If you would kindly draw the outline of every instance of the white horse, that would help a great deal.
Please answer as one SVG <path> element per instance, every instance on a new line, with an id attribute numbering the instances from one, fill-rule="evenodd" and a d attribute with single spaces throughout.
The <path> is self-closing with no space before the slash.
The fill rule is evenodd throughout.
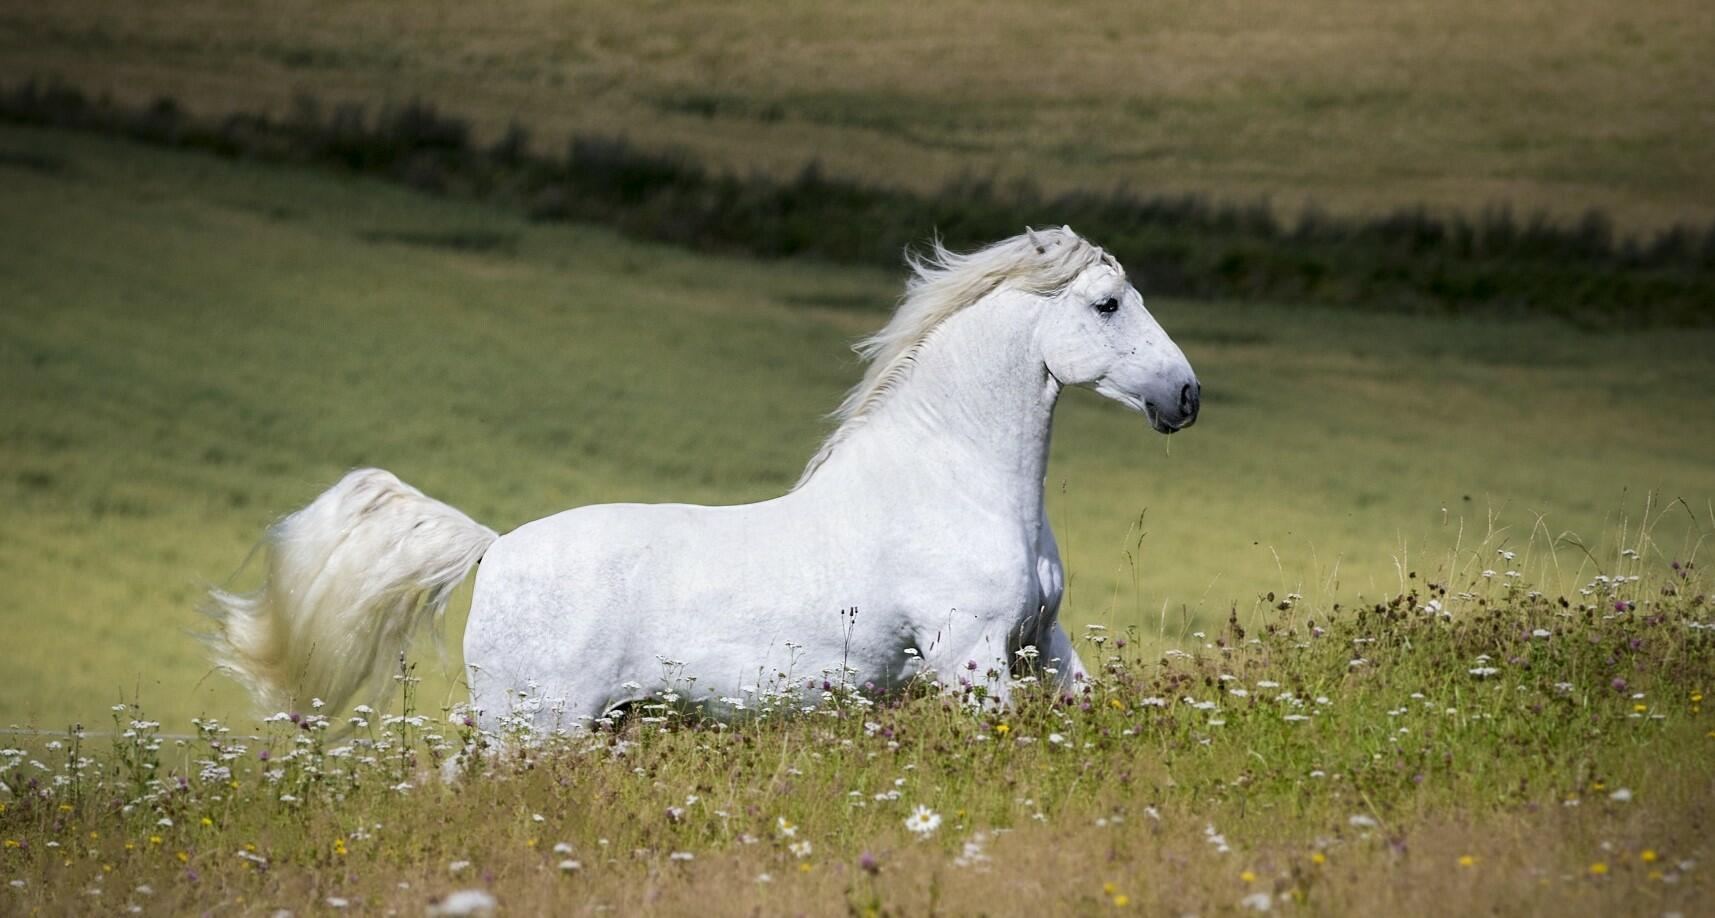
<path id="1" fill-rule="evenodd" d="M 337 710 L 357 697 L 376 702 L 390 689 L 393 663 L 423 620 L 440 615 L 453 589 L 482 561 L 463 643 L 472 705 L 485 725 L 507 715 L 521 688 L 553 703 L 553 728 L 573 727 L 670 688 L 716 716 L 728 716 L 764 684 L 826 673 L 887 689 L 931 671 L 944 680 L 1036 666 L 1073 691 L 1086 673 L 1057 615 L 1065 581 L 1042 501 L 1053 410 L 1064 386 L 1084 385 L 1143 414 L 1164 435 L 1196 419 L 1200 387 L 1185 357 L 1159 326 L 1115 259 L 1066 228 L 1024 234 L 966 255 L 934 246 L 926 257 L 908 259 L 914 273 L 890 322 L 856 347 L 871 365 L 837 411 L 839 423 L 789 494 L 743 506 L 595 504 L 540 519 L 501 536 L 378 469 L 357 470 L 269 531 L 268 582 L 252 595 L 212 594 L 219 628 L 210 638 L 216 663 L 246 685 L 264 710 L 300 710 L 315 697 Z M 990 680 L 991 698 L 1008 703 L 1008 677 Z"/>

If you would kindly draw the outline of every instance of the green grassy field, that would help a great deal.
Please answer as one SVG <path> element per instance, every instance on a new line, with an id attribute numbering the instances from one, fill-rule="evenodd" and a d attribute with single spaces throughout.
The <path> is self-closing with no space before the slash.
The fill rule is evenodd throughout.
<path id="1" fill-rule="evenodd" d="M 703 162 L 782 175 L 818 158 L 833 174 L 924 189 L 966 172 L 1030 178 L 1049 188 L 1129 186 L 1145 193 L 1200 191 L 1225 199 L 1266 196 L 1290 212 L 1307 202 L 1339 212 L 1379 212 L 1414 203 L 1472 213 L 1495 203 L 1567 216 L 1602 207 L 1624 228 L 1715 220 L 1715 125 L 1709 121 L 1713 20 L 1702 0 L 1671 0 L 1624 8 L 1570 0 L 1396 4 L 1317 0 L 1276 7 L 1241 2 L 1083 3 L 1048 8 L 1030 2 L 870 3 L 574 4 L 529 0 L 492 4 L 323 0 L 291 6 L 210 0 L 134 5 L 68 0 L 0 10 L 0 80 L 54 75 L 137 102 L 166 93 L 203 112 L 288 111 L 299 92 L 373 107 L 420 97 L 475 118 L 490 138 L 516 118 L 549 150 L 559 150 L 571 131 L 627 136 L 647 146 L 687 147 Z"/>
<path id="2" fill-rule="evenodd" d="M 0 170 L 8 189 L 0 223 L 0 507 L 0 572 L 11 684 L 0 697 L 0 721 L 58 726 L 138 694 L 166 722 L 240 711 L 232 686 L 208 672 L 190 632 L 202 586 L 231 576 L 264 526 L 358 464 L 380 465 L 501 530 L 572 505 L 613 500 L 747 501 L 787 488 L 827 426 L 821 418 L 859 373 L 845 344 L 880 322 L 902 279 L 897 274 L 697 256 L 574 226 L 534 226 L 508 214 L 362 180 L 164 152 L 83 136 L 0 128 Z M 1537 543 L 1528 574 L 1547 589 L 1567 589 L 1598 569 L 1579 547 L 1539 550 L 1565 532 L 1610 555 L 1615 531 L 1650 517 L 1666 563 L 1711 530 L 1715 397 L 1710 331 L 1589 334 L 1544 321 L 1481 323 L 1316 310 L 1156 301 L 1154 308 L 1205 382 L 1205 412 L 1196 429 L 1167 441 L 1127 412 L 1080 391 L 1062 405 L 1050 474 L 1050 509 L 1070 571 L 1069 620 L 1137 628 L 1151 641 L 1175 641 L 1272 591 L 1323 605 L 1398 592 L 1407 572 L 1490 565 L 1496 546 Z"/>

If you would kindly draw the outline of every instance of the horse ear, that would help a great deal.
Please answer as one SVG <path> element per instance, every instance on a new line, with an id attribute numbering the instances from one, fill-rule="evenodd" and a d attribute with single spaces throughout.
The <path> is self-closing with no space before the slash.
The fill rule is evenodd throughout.
<path id="1" fill-rule="evenodd" d="M 1027 226 L 1025 232 L 1028 240 L 1035 249 L 1038 254 L 1046 254 L 1046 246 L 1036 234 L 1033 229 Z"/>

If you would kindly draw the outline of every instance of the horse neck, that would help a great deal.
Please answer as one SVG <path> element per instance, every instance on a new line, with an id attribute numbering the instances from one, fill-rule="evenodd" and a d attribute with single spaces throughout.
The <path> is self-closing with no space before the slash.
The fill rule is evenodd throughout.
<path id="1" fill-rule="evenodd" d="M 933 493 L 961 495 L 988 505 L 990 509 L 1014 511 L 1036 519 L 1040 514 L 1053 412 L 1061 387 L 1044 366 L 1033 333 L 1039 304 L 1022 294 L 1004 293 L 992 296 L 945 319 L 921 345 L 906 376 L 829 460 L 826 470 L 833 479 L 853 475 L 871 479 L 871 483 L 910 483 Z"/>

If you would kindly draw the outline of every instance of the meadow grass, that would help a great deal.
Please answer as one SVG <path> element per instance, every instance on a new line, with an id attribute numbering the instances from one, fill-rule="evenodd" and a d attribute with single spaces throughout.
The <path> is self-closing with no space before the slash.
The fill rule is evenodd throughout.
<path id="1" fill-rule="evenodd" d="M 729 726 L 681 708 L 671 672 L 635 711 L 570 736 L 537 730 L 541 701 L 523 690 L 495 730 L 476 730 L 465 710 L 421 711 L 409 665 L 397 677 L 406 690 L 396 711 L 283 711 L 257 726 L 198 721 L 195 737 L 169 740 L 136 704 L 114 706 L 112 738 L 37 739 L 0 751 L 0 898 L 13 913 L 360 911 L 458 910 L 454 892 L 519 913 L 906 914 L 1297 911 L 1320 914 L 1495 912 L 1576 915 L 1691 913 L 1709 900 L 1713 720 L 1700 709 L 1715 668 L 1715 613 L 1696 565 L 1658 562 L 1645 535 L 1601 559 L 1606 570 L 1566 596 L 1544 595 L 1521 577 L 1450 569 L 1412 581 L 1409 591 L 1358 608 L 1322 609 L 1286 597 L 1247 627 L 1236 618 L 1156 657 L 1142 654 L 1136 633 L 1086 628 L 1078 642 L 1093 676 L 1069 693 L 1047 688 L 1056 660 L 1006 673 L 960 670 L 951 696 L 923 684 L 886 696 L 828 674 L 784 673 L 749 697 L 749 716 Z M 1006 679 L 1020 700 L 1005 712 L 982 705 L 983 691 Z M 1497 548 L 1497 567 L 1520 561 L 1518 551 Z"/>
<path id="2" fill-rule="evenodd" d="M 573 132 L 628 137 L 650 148 L 677 145 L 722 168 L 788 177 L 815 158 L 832 174 L 928 192 L 963 174 L 1030 179 L 1053 191 L 1123 185 L 1145 193 L 1196 192 L 1231 201 L 1267 197 L 1290 212 L 1308 204 L 1341 213 L 1377 213 L 1421 203 L 1438 212 L 1472 212 L 1493 204 L 1574 217 L 1592 208 L 1607 211 L 1626 229 L 1715 220 L 1715 134 L 1707 116 L 1712 22 L 1700 0 L 1618 7 L 1567 0 L 1393 4 L 1313 0 L 1276 8 L 1241 2 L 1087 3 L 1050 8 L 1020 0 L 923 4 L 894 0 L 843 7 L 799 3 L 581 4 L 512 0 L 503 4 L 348 2 L 293 9 L 209 0 L 128 6 L 68 0 L 0 11 L 0 81 L 51 74 L 140 103 L 168 94 L 198 111 L 288 111 L 299 93 L 372 106 L 423 98 L 478 117 L 481 136 L 497 139 L 514 120 L 531 128 L 542 147 L 556 150 Z"/>
<path id="3" fill-rule="evenodd" d="M 0 568 L 13 688 L 0 696 L 0 721 L 59 728 L 121 697 L 142 697 L 161 720 L 181 729 L 194 714 L 230 717 L 243 709 L 231 685 L 210 673 L 192 632 L 202 587 L 231 577 L 268 522 L 304 503 L 354 465 L 380 465 L 500 530 L 573 505 L 619 500 L 733 502 L 771 497 L 790 485 L 828 426 L 824 416 L 859 372 L 844 346 L 880 323 L 902 280 L 894 273 L 694 255 L 577 226 L 536 226 L 512 214 L 355 178 L 158 151 L 87 136 L 3 127 L 0 148 L 9 193 L 0 222 L 0 401 Z M 1493 543 L 1550 543 L 1524 572 L 1559 592 L 1588 577 L 1619 526 L 1651 525 L 1668 555 L 1688 559 L 1712 521 L 1710 331 L 1589 333 L 1539 319 L 1489 322 L 1150 300 L 1206 385 L 1199 426 L 1169 441 L 1109 402 L 1075 391 L 1059 412 L 1047 500 L 1071 577 L 1065 614 L 1075 629 L 1094 622 L 1160 642 L 1215 624 L 1269 592 L 1348 602 L 1404 591 L 1411 572 Z M 438 703 L 459 694 L 431 662 L 426 695 Z M 456 612 L 446 673 L 458 673 Z"/>

